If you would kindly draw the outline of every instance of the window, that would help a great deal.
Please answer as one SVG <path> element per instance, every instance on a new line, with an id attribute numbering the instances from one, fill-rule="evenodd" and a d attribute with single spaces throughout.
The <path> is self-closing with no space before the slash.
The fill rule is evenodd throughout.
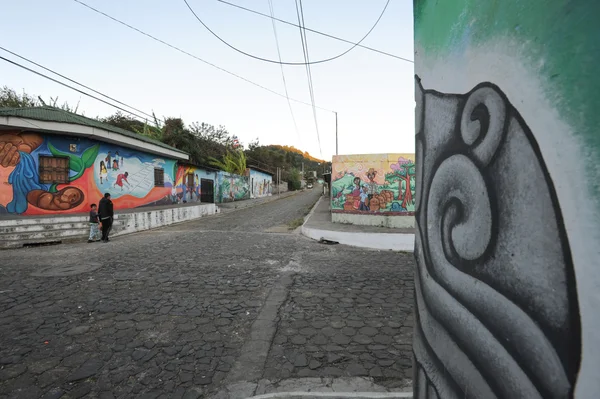
<path id="1" fill-rule="evenodd" d="M 157 187 L 164 187 L 164 170 L 160 168 L 155 168 L 154 171 L 154 186 Z"/>
<path id="2" fill-rule="evenodd" d="M 45 184 L 60 184 L 69 183 L 69 158 L 65 157 L 39 156 L 39 182 Z"/>

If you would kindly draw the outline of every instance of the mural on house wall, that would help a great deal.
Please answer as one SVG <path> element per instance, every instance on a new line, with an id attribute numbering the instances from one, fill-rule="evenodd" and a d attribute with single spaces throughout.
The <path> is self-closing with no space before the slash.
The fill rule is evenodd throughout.
<path id="1" fill-rule="evenodd" d="M 172 191 L 172 203 L 201 202 L 202 191 L 201 190 L 201 185 L 202 179 L 212 180 L 214 185 L 216 185 L 216 172 L 210 172 L 194 166 L 188 165 L 178 165 L 175 181 L 175 184 Z"/>
<path id="2" fill-rule="evenodd" d="M 40 215 L 57 213 L 76 213 L 89 211 L 90 204 L 97 203 L 104 193 L 109 192 L 116 209 L 132 208 L 152 204 L 169 203 L 174 170 L 175 161 L 110 144 L 96 142 L 91 140 L 33 133 L 5 131 L 0 133 L 0 213 L 9 213 L 21 215 Z M 40 155 L 68 159 L 68 183 L 62 184 L 40 183 L 45 179 L 40 174 Z M 154 171 L 156 167 L 164 170 L 164 187 L 154 187 Z M 54 168 L 45 173 L 58 173 Z"/>
<path id="3" fill-rule="evenodd" d="M 415 361 L 413 385 L 414 397 L 465 398 L 587 398 L 598 397 L 600 360 L 600 271 L 598 267 L 600 234 L 600 155 L 598 73 L 597 39 L 600 29 L 595 22 L 600 3 L 539 1 L 416 0 L 415 4 L 416 138 L 417 171 L 415 257 L 418 262 L 415 275 L 416 317 L 413 348 Z"/>
<path id="4" fill-rule="evenodd" d="M 226 173 L 227 172 L 218 172 L 218 187 L 217 189 L 219 202 L 230 202 L 248 199 L 250 198 L 250 190 L 249 177 Z"/>
<path id="5" fill-rule="evenodd" d="M 268 196 L 272 194 L 272 176 L 266 173 L 251 169 L 249 174 L 250 178 L 251 194 L 251 198 L 257 198 L 264 197 Z"/>
<path id="6" fill-rule="evenodd" d="M 374 214 L 400 214 L 414 211 L 415 171 L 414 154 L 368 154 L 364 155 L 350 155 L 334 156 L 332 167 L 331 209 L 335 212 L 365 213 Z"/>

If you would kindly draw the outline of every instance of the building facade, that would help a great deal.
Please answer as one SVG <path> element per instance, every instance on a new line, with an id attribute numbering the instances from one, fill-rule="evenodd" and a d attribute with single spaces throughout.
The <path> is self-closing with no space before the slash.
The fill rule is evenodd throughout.
<path id="1" fill-rule="evenodd" d="M 172 192 L 176 182 L 177 162 L 187 161 L 188 155 L 164 144 L 97 121 L 50 107 L 0 109 L 0 214 L 21 215 L 40 215 L 77 213 L 88 212 L 91 204 L 97 204 L 105 193 L 110 193 L 115 209 L 123 209 L 172 203 Z"/>

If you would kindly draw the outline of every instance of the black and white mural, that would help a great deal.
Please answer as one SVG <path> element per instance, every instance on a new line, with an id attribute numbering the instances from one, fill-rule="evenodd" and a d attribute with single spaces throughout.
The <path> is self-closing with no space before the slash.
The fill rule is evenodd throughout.
<path id="1" fill-rule="evenodd" d="M 414 344 L 414 398 L 564 398 L 572 396 L 581 357 L 581 334 L 576 287 L 571 253 L 555 189 L 534 136 L 517 110 L 498 87 L 488 82 L 481 83 L 467 93 L 443 93 L 424 89 L 416 77 L 416 215 L 417 225 L 415 255 L 417 261 L 416 280 L 416 322 Z"/>

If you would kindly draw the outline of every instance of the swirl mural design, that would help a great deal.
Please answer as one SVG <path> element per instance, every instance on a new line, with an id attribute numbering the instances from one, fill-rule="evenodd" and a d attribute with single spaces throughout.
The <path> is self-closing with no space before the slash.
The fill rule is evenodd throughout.
<path id="1" fill-rule="evenodd" d="M 416 78 L 416 175 L 415 210 L 417 225 L 415 256 L 418 264 L 415 275 L 416 321 L 414 344 L 414 397 L 467 398 L 563 398 L 572 395 L 581 357 L 579 312 L 571 253 L 555 189 L 534 136 L 515 108 L 500 89 L 491 83 L 481 83 L 467 94 L 448 94 L 424 89 Z"/>

